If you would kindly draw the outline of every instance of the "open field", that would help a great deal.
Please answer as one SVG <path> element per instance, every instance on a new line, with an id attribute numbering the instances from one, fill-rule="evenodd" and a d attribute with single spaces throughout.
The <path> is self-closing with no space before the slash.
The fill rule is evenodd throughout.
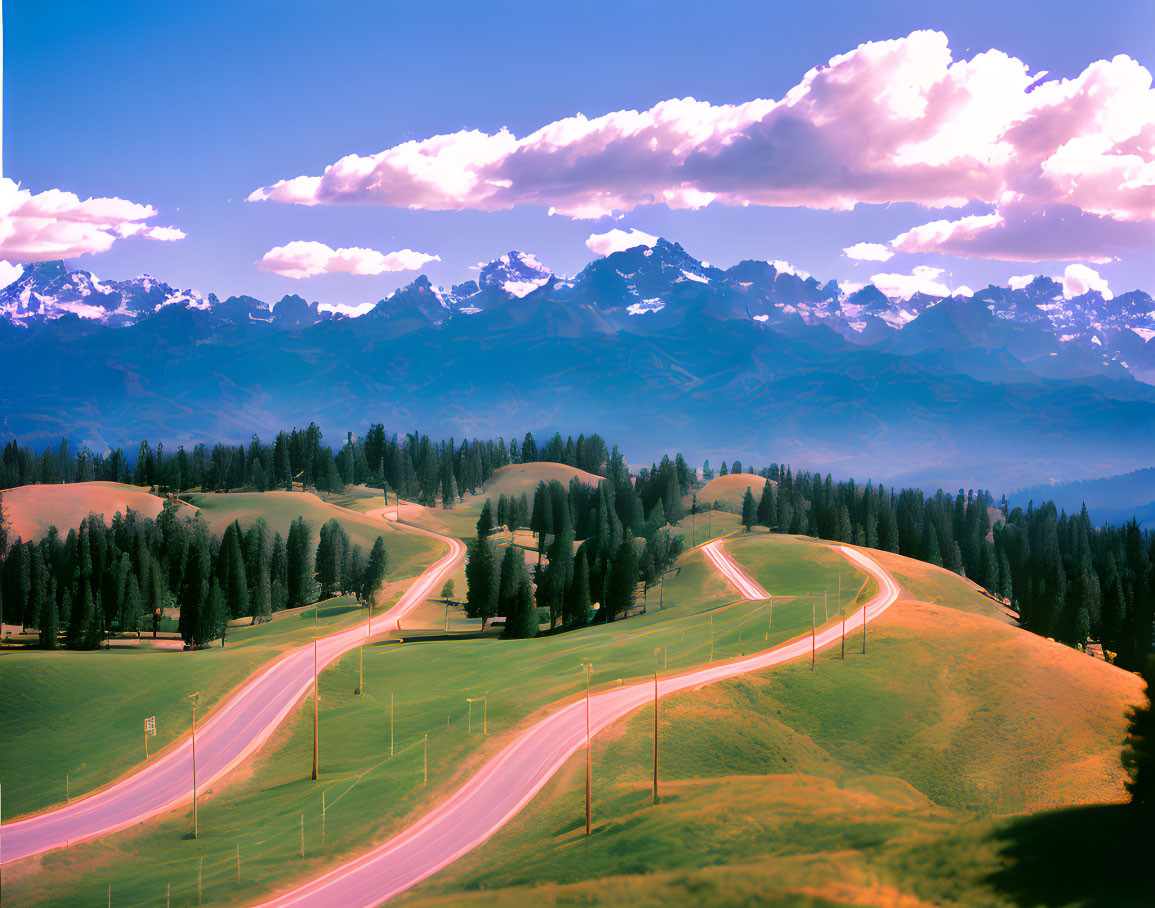
<path id="1" fill-rule="evenodd" d="M 383 521 L 372 519 L 326 502 L 310 493 L 276 491 L 264 493 L 194 494 L 186 497 L 197 507 L 213 532 L 219 535 L 236 519 L 244 530 L 259 517 L 264 517 L 272 531 L 278 531 L 285 538 L 292 521 L 301 515 L 309 523 L 315 545 L 319 529 L 328 519 L 336 518 L 350 537 L 351 543 L 361 545 L 367 556 L 378 535 L 384 537 L 389 554 L 389 577 L 409 577 L 417 574 L 440 555 L 443 550 L 441 543 L 428 537 L 398 529 Z"/>
<path id="2" fill-rule="evenodd" d="M 463 780 L 537 711 L 583 691 L 582 658 L 595 663 L 595 686 L 648 675 L 655 667 L 681 668 L 709 661 L 713 622 L 715 660 L 766 647 L 765 604 L 744 602 L 731 606 L 733 594 L 695 551 L 686 556 L 681 571 L 666 581 L 665 608 L 631 620 L 530 641 L 464 640 L 440 643 L 386 644 L 365 648 L 365 697 L 356 697 L 358 654 L 350 654 L 321 678 L 322 780 L 310 783 L 311 718 L 306 707 L 262 751 L 249 776 L 202 800 L 200 839 L 193 843 L 182 838 L 189 822 L 183 813 L 42 858 L 44 873 L 17 876 L 6 888 L 14 903 L 36 900 L 65 904 L 114 879 L 123 903 L 147 902 L 172 882 L 174 905 L 195 900 L 198 859 L 205 857 L 205 902 L 241 901 L 321 869 L 396 830 Z M 770 645 L 809 630 L 809 608 L 787 603 L 776 607 Z M 781 544 L 796 549 L 796 560 L 823 572 L 814 543 L 783 540 Z M 388 758 L 390 693 L 396 697 L 395 757 Z M 423 736 L 429 734 L 429 788 L 421 790 Z M 473 731 L 468 732 L 468 698 L 489 694 L 487 707 L 473 703 Z M 241 847 L 243 890 L 235 885 L 235 848 Z M 321 792 L 327 792 L 326 841 L 321 844 Z M 306 859 L 300 860 L 300 816 L 304 812 Z M 487 713 L 488 739 L 479 734 L 479 712 Z M 801 576 L 808 589 L 816 578 Z"/>
<path id="3" fill-rule="evenodd" d="M 577 755 L 547 786 L 520 820 L 401 900 L 403 904 L 716 904 L 1061 905 L 1077 893 L 1089 904 L 1138 904 L 1148 882 L 1132 868 L 1117 868 L 1111 849 L 1138 856 L 1133 813 L 1113 806 L 1069 810 L 1071 805 L 1114 804 L 1124 797 L 1118 757 L 1126 707 L 1139 699 L 1141 684 L 1135 676 L 997 621 L 907 597 L 871 626 L 868 653 L 820 653 L 818 671 L 798 663 L 676 696 L 661 704 L 661 801 L 651 802 L 653 713 L 647 709 L 617 724 L 594 744 L 594 834 L 584 837 L 584 755 Z M 1066 889 L 1054 877 L 1056 847 L 1083 869 L 1082 854 L 1103 873 Z M 946 572 L 927 581 L 926 591 L 956 598 L 970 585 Z M 1078 825 L 1084 819 L 1112 845 L 1090 844 Z M 1059 807 L 1065 810 L 1018 819 L 1015 815 Z"/>
<path id="4" fill-rule="evenodd" d="M 124 513 L 129 507 L 153 519 L 161 512 L 164 499 L 149 492 L 147 488 L 109 482 L 80 483 L 22 486 L 3 491 L 3 504 L 5 516 L 10 523 L 9 534 L 11 538 L 19 537 L 25 541 L 38 541 L 46 533 L 49 526 L 55 525 L 63 536 L 91 513 L 102 514 L 107 525 L 117 511 Z M 191 515 L 191 509 L 186 507 L 184 512 Z"/>

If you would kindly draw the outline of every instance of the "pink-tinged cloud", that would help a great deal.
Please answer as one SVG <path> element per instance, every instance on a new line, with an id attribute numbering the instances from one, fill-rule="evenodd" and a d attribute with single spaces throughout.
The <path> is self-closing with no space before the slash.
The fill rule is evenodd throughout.
<path id="1" fill-rule="evenodd" d="M 708 204 L 790 206 L 843 210 L 860 203 L 912 202 L 932 208 L 957 208 L 975 202 L 996 206 L 1014 205 L 1046 220 L 1053 208 L 1065 208 L 1080 216 L 1073 235 L 1093 227 L 1087 216 L 1117 224 L 1144 224 L 1155 218 L 1155 100 L 1150 72 L 1126 56 L 1094 62 L 1074 79 L 1041 81 L 1024 62 L 997 50 L 954 61 L 943 33 L 922 30 L 900 39 L 867 43 L 810 70 L 779 100 L 757 99 L 735 105 L 715 105 L 690 98 L 667 100 L 643 111 L 625 110 L 590 119 L 580 114 L 557 121 L 521 138 L 504 129 L 494 134 L 471 130 L 408 142 L 370 156 L 346 155 L 319 175 L 297 177 L 257 189 L 248 198 L 300 204 L 374 204 L 414 208 L 499 210 L 532 203 L 573 218 L 595 218 L 660 202 L 671 208 L 700 208 Z M 1057 228 L 1056 250 L 1043 249 L 1051 230 L 1033 241 L 1010 228 L 1011 216 L 1001 208 L 977 221 L 965 217 L 953 230 L 928 229 L 906 241 L 930 249 L 937 243 L 967 254 L 1026 260 L 1067 255 L 1077 244 Z M 1002 230 L 1002 244 L 984 241 Z"/>
<path id="2" fill-rule="evenodd" d="M 627 231 L 615 228 L 605 233 L 599 234 L 591 234 L 586 241 L 586 246 L 595 253 L 602 256 L 632 248 L 641 245 L 652 247 L 656 244 L 659 238 L 634 228 Z"/>
<path id="3" fill-rule="evenodd" d="M 323 243 L 311 241 L 294 241 L 270 250 L 256 263 L 260 270 L 298 279 L 325 273 L 343 273 L 363 275 L 376 275 L 387 272 L 415 270 L 432 261 L 441 261 L 439 256 L 414 251 L 408 248 L 386 254 L 368 248 L 354 247 L 334 249 Z"/>
<path id="4" fill-rule="evenodd" d="M 890 244 L 895 250 L 911 253 L 931 253 L 1019 262 L 1033 262 L 1051 260 L 1078 260 L 1107 263 L 1125 252 L 1155 247 L 1155 221 L 1125 221 L 1086 212 L 1068 204 L 1054 204 L 1042 209 L 1013 201 L 999 206 L 993 213 L 952 220 L 938 220 L 917 226 L 891 239 Z"/>
<path id="5" fill-rule="evenodd" d="M 0 259 L 12 262 L 33 262 L 72 257 L 106 251 L 120 238 L 136 236 L 163 241 L 183 239 L 186 235 L 177 228 L 154 226 L 146 223 L 157 215 L 155 208 L 118 198 L 92 198 L 82 201 L 73 193 L 52 189 L 35 194 L 8 178 L 0 178 Z"/>
<path id="6" fill-rule="evenodd" d="M 844 254 L 849 258 L 861 261 L 885 262 L 892 258 L 895 253 L 887 245 L 875 243 L 861 242 L 843 249 Z"/>

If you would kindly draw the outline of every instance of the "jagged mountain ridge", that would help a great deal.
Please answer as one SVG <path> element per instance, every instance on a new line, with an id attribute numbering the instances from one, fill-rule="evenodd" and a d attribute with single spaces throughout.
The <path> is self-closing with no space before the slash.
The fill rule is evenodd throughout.
<path id="1" fill-rule="evenodd" d="M 315 420 L 331 433 L 362 429 L 369 420 L 459 437 L 530 431 L 601 431 L 644 460 L 676 447 L 691 457 L 781 459 L 845 475 L 913 484 L 1015 488 L 1032 484 L 1041 475 L 1073 479 L 1150 466 L 1155 443 L 1155 390 L 1114 360 L 1121 337 L 1135 337 L 1129 366 L 1154 349 L 1129 327 L 1102 328 L 1101 345 L 1059 340 L 1047 309 L 1031 308 L 1031 296 L 989 287 L 990 296 L 903 299 L 896 329 L 894 303 L 871 286 L 852 294 L 765 262 L 743 262 L 725 271 L 696 261 L 678 245 L 661 241 L 599 258 L 573 277 L 550 276 L 520 297 L 505 286 L 521 278 L 511 256 L 482 278 L 445 290 L 421 275 L 356 319 L 291 295 L 272 306 L 251 297 L 206 298 L 203 305 L 163 304 L 129 322 L 87 318 L 66 308 L 58 318 L 29 314 L 0 320 L 0 387 L 5 433 L 30 442 L 50 442 L 63 435 L 95 447 L 134 445 L 143 437 L 174 443 L 233 440 Z M 1127 309 L 1112 316 L 1123 321 L 1144 305 L 1144 295 L 1128 296 Z M 1079 298 L 1062 307 L 1075 319 L 1083 307 L 1100 304 Z M 1030 292 L 1046 304 L 1055 289 L 1041 283 Z M 1021 318 L 1006 317 L 1014 306 L 1026 307 Z M 105 311 L 130 310 L 123 298 Z"/>
<path id="2" fill-rule="evenodd" d="M 512 251 L 479 268 L 479 277 L 448 288 L 436 287 L 423 275 L 376 304 L 369 313 L 392 322 L 399 329 L 416 327 L 422 318 L 437 325 L 535 294 L 604 312 L 594 330 L 621 324 L 630 317 L 653 317 L 694 283 L 710 288 L 712 309 L 724 316 L 781 325 L 797 322 L 828 326 L 850 342 L 867 345 L 882 342 L 903 346 L 895 337 L 919 320 L 923 330 L 940 319 L 924 317 L 948 298 L 917 294 L 907 298 L 888 298 L 872 284 L 848 294 L 834 281 L 823 283 L 764 262 L 746 260 L 724 271 L 697 261 L 678 244 L 661 239 L 652 246 L 639 246 L 594 260 L 572 279 L 559 278 L 531 254 Z M 1019 289 L 991 286 L 968 297 L 956 297 L 952 309 L 966 308 L 982 319 L 987 311 L 1000 321 L 1035 328 L 1039 356 L 1063 356 L 1059 363 L 1037 363 L 1039 374 L 1060 375 L 1071 360 L 1080 376 L 1090 370 L 1110 375 L 1124 369 L 1144 381 L 1155 384 L 1155 301 L 1138 289 L 1107 300 L 1096 290 L 1068 300 L 1056 280 L 1041 276 Z M 88 271 L 67 269 L 60 261 L 29 266 L 21 278 L 0 291 L 0 314 L 17 326 L 71 315 L 116 327 L 128 327 L 172 305 L 208 311 L 220 321 L 268 322 L 299 329 L 323 320 L 350 317 L 290 294 L 273 306 L 251 297 L 203 297 L 190 290 L 178 290 L 147 275 L 126 281 L 99 281 Z M 942 337 L 943 350 L 957 343 L 957 337 Z M 1040 338 L 1049 333 L 1054 343 Z"/>

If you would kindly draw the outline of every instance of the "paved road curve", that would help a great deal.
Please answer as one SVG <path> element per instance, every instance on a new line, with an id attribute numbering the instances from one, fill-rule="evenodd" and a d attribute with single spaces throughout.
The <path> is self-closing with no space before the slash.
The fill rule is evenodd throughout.
<path id="1" fill-rule="evenodd" d="M 343 908 L 369 908 L 396 896 L 484 842 L 520 811 L 586 740 L 586 703 L 579 699 L 525 730 L 437 808 L 398 835 L 365 854 L 297 888 L 261 904 L 260 908 L 281 908 L 304 905 L 339 905 Z M 659 680 L 659 697 L 811 655 L 810 635 L 756 655 L 708 666 Z M 652 702 L 653 682 L 645 681 L 597 693 L 590 700 L 591 733 L 595 734 L 618 719 Z M 842 545 L 840 554 L 875 578 L 881 590 L 869 603 L 848 618 L 847 627 L 857 627 L 878 617 L 897 599 L 901 590 L 890 574 L 863 552 Z M 714 542 L 712 551 L 726 564 L 726 576 L 753 599 L 769 598 Z M 841 624 L 818 633 L 817 644 L 821 648 L 840 639 Z"/>
<path id="2" fill-rule="evenodd" d="M 64 807 L 0 826 L 0 859 L 7 863 L 120 830 L 192 801 L 191 740 L 187 740 L 124 779 Z M 197 726 L 197 784 L 201 793 L 260 747 L 313 685 L 314 647 L 309 643 L 278 659 L 248 681 Z M 367 636 L 383 634 L 396 628 L 400 619 L 425 599 L 438 593 L 441 584 L 458 568 L 466 549 L 461 542 L 430 534 L 449 544 L 449 552 L 421 574 L 392 609 L 373 618 L 371 629 L 366 622 L 319 639 L 318 663 L 320 670 L 365 641 Z"/>
<path id="3" fill-rule="evenodd" d="M 770 594 L 763 588 L 743 569 L 734 560 L 722 547 L 722 539 L 709 542 L 702 546 L 702 552 L 711 563 L 746 600 L 759 601 L 770 599 Z"/>

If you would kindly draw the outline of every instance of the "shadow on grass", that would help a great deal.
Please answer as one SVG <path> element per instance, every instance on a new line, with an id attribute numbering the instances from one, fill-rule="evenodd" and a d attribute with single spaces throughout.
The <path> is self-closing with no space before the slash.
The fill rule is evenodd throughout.
<path id="1" fill-rule="evenodd" d="M 987 883 L 1021 906 L 1120 906 L 1155 904 L 1155 873 L 1152 866 L 1152 843 L 1155 839 L 1155 811 L 1125 805 L 1076 808 L 1050 812 L 1013 821 L 993 835 L 1008 865 L 988 877 Z"/>

